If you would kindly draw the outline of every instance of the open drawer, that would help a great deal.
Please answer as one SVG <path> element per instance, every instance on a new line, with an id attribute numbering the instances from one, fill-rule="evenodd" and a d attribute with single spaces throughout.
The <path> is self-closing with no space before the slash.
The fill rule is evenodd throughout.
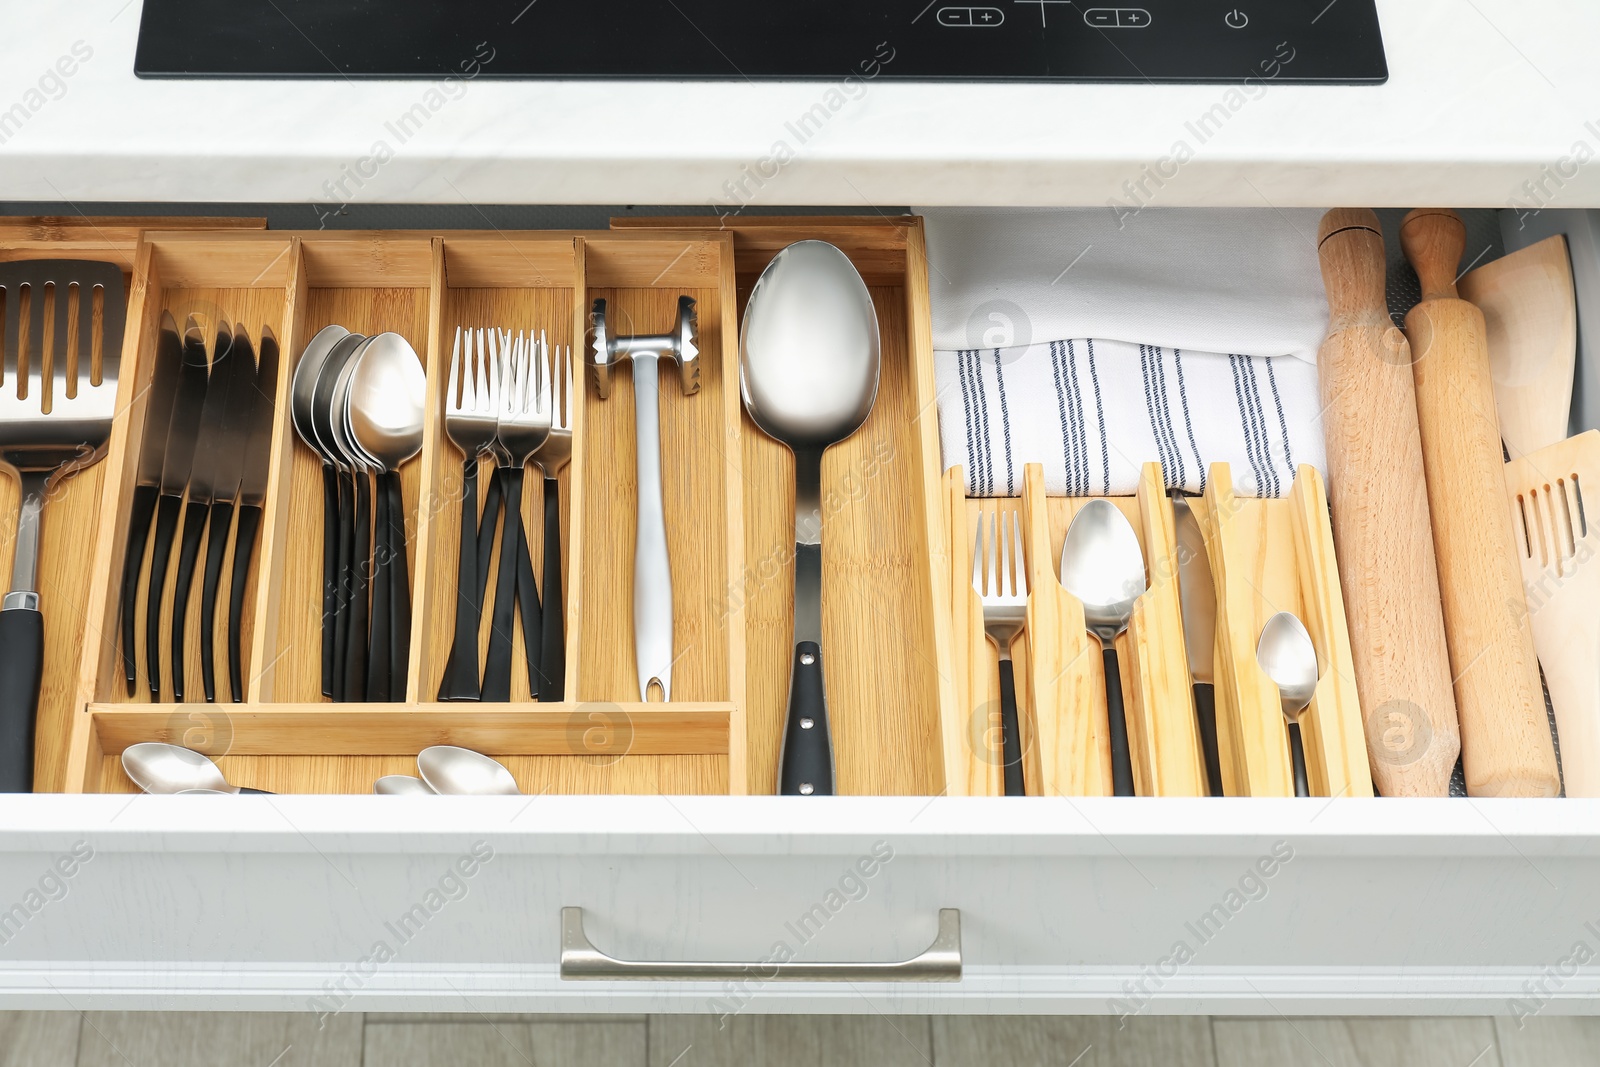
<path id="1" fill-rule="evenodd" d="M 969 748 L 950 607 L 956 583 L 936 434 L 920 224 L 914 220 L 814 219 L 608 233 L 150 234 L 142 246 L 123 359 L 143 367 L 158 314 L 206 290 L 274 325 L 290 367 L 307 338 L 328 322 L 403 333 L 424 363 L 431 412 L 420 455 L 403 472 L 416 620 L 403 703 L 329 704 L 317 692 L 317 467 L 284 417 L 287 375 L 281 377 L 264 532 L 250 590 L 249 689 L 242 705 L 154 703 L 126 695 L 113 641 L 86 641 L 52 748 L 63 795 L 0 796 L 0 1002 L 10 1007 L 186 1007 L 288 1010 L 990 1012 L 1495 1012 L 1592 1010 L 1600 983 L 1570 960 L 1600 944 L 1591 902 L 1600 897 L 1600 802 L 1067 796 L 993 797 L 991 766 Z M 671 703 L 637 701 L 631 639 L 632 404 L 625 373 L 606 401 L 586 388 L 561 497 L 569 668 L 564 700 L 465 705 L 434 701 L 449 640 L 461 464 L 438 419 L 455 326 L 529 323 L 580 349 L 595 296 L 657 331 L 680 293 L 696 297 L 704 341 L 699 394 L 662 388 L 669 517 L 683 659 Z M 824 638 L 839 648 L 830 677 L 841 797 L 772 798 L 789 656 L 787 589 L 767 563 L 785 550 L 789 480 L 783 450 L 755 431 L 739 407 L 736 319 L 750 283 L 778 248 L 803 236 L 834 240 L 865 275 L 885 333 L 879 405 L 858 440 L 829 454 L 829 476 L 864 485 L 845 499 L 834 561 L 849 580 L 825 592 Z M 529 797 L 360 796 L 380 774 L 409 772 L 419 747 L 459 742 L 502 758 Z M 233 799 L 131 795 L 116 755 L 132 742 L 160 738 L 211 751 L 231 780 L 285 794 Z M 108 458 L 88 574 L 120 574 L 136 417 L 120 426 Z M 115 591 L 89 583 L 84 632 L 107 633 Z M 523 501 L 535 538 L 542 502 Z"/>

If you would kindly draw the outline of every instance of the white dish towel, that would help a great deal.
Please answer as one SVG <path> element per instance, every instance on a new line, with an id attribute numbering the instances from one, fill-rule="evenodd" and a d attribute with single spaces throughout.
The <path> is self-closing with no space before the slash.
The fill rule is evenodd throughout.
<path id="1" fill-rule="evenodd" d="M 1288 492 L 1298 463 L 1325 468 L 1314 357 L 1328 321 L 1315 244 L 1317 210 L 1149 208 L 1120 218 L 1108 209 L 951 209 L 925 208 L 940 426 L 945 466 L 964 465 L 970 495 L 1014 495 L 1021 492 L 1023 463 L 1041 462 L 1050 495 L 1124 495 L 1134 492 L 1142 463 L 1159 459 L 1169 486 L 1202 492 L 1210 463 L 1228 461 L 1241 494 L 1275 496 Z"/>
<path id="2" fill-rule="evenodd" d="M 1009 349 L 935 351 L 935 368 L 944 465 L 963 464 L 970 496 L 1019 496 L 1024 463 L 1042 463 L 1048 496 L 1130 495 L 1135 491 L 1143 462 L 1159 460 L 1168 487 L 1203 492 L 1210 462 L 1231 462 L 1236 493 L 1249 496 L 1282 496 L 1289 491 L 1297 464 L 1325 467 L 1315 367 L 1292 357 L 1269 358 L 1211 354 L 1110 340 L 1074 339 Z"/>

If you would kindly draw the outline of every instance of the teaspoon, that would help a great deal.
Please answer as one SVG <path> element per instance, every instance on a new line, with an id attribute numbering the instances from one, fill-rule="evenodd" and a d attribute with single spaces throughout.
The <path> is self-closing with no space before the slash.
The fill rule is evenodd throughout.
<path id="1" fill-rule="evenodd" d="M 194 790 L 239 794 L 269 794 L 264 790 L 230 785 L 214 762 L 203 754 L 177 745 L 155 742 L 133 744 L 122 752 L 121 762 L 127 776 L 146 792 L 156 794 L 168 794 Z"/>
<path id="2" fill-rule="evenodd" d="M 1256 657 L 1263 671 L 1278 687 L 1283 714 L 1287 722 L 1296 797 L 1309 796 L 1306 762 L 1298 717 L 1314 696 L 1319 676 L 1319 669 L 1314 646 L 1302 622 L 1292 612 L 1278 612 L 1267 620 L 1259 639 Z"/>
<path id="3" fill-rule="evenodd" d="M 1083 505 L 1071 520 L 1063 546 L 1060 568 L 1061 584 L 1082 603 L 1087 627 L 1101 642 L 1107 699 L 1108 731 L 1112 756 L 1114 796 L 1132 796 L 1135 792 L 1119 665 L 1114 640 L 1128 627 L 1135 601 L 1146 591 L 1146 576 L 1143 555 L 1136 533 L 1122 512 L 1107 499 L 1095 498 Z"/>

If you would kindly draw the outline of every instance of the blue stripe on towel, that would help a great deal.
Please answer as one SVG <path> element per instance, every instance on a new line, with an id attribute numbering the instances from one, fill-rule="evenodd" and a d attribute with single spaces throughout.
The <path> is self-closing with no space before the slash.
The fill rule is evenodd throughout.
<path id="1" fill-rule="evenodd" d="M 1196 463 L 1199 475 L 1199 492 L 1204 493 L 1206 486 L 1208 472 L 1199 452 L 1194 435 L 1193 421 L 1187 396 L 1180 349 L 1173 349 L 1180 402 L 1182 409 L 1188 442 Z"/>
<path id="2" fill-rule="evenodd" d="M 1004 440 L 1006 484 L 1006 496 L 1015 496 L 1014 472 L 1011 442 L 1011 429 L 1003 373 L 1003 365 L 1001 359 L 1001 350 L 997 347 L 993 352 L 997 390 L 1000 402 L 1002 430 Z"/>
<path id="3" fill-rule="evenodd" d="M 1158 390 L 1157 397 L 1164 424 L 1169 453 L 1175 461 L 1176 471 L 1164 471 L 1164 483 L 1167 488 L 1181 487 L 1186 481 L 1186 467 L 1181 447 L 1177 439 L 1171 416 L 1171 405 L 1167 384 L 1165 363 L 1163 357 L 1164 349 L 1158 347 L 1154 349 L 1155 363 L 1158 379 Z"/>
<path id="4" fill-rule="evenodd" d="M 1277 386 L 1273 369 L 1273 359 L 1267 358 L 1265 364 L 1269 383 L 1276 408 L 1283 441 L 1286 466 L 1292 478 L 1295 468 L 1287 429 L 1285 412 Z"/>
<path id="5" fill-rule="evenodd" d="M 1242 370 L 1239 364 L 1241 357 L 1229 353 L 1228 358 L 1233 380 L 1238 410 L 1240 416 L 1246 452 L 1255 480 L 1255 495 L 1262 495 L 1265 479 L 1261 469 L 1255 446 L 1255 439 L 1252 429 L 1252 419 L 1249 406 L 1245 399 L 1242 376 Z"/>
<path id="6" fill-rule="evenodd" d="M 1103 476 L 1102 493 L 1109 496 L 1109 452 L 1103 398 L 1098 380 L 1093 339 L 1086 340 L 1087 350 L 1087 358 L 1092 387 L 1094 391 L 1097 420 L 1101 449 Z M 1087 492 L 1087 477 L 1085 487 Z"/>
<path id="7" fill-rule="evenodd" d="M 1157 390 L 1151 365 L 1152 354 L 1150 346 L 1142 344 L 1139 347 L 1148 421 L 1158 454 L 1157 458 L 1162 466 L 1164 474 L 1171 469 L 1167 454 L 1155 397 Z"/>
<path id="8" fill-rule="evenodd" d="M 1281 484 L 1278 469 L 1271 455 L 1271 443 L 1268 434 L 1263 402 L 1255 369 L 1255 359 L 1243 357 L 1246 373 L 1247 395 L 1253 406 L 1254 422 L 1264 457 L 1271 491 L 1262 495 L 1281 496 Z"/>
<path id="9" fill-rule="evenodd" d="M 1076 347 L 1069 339 L 1065 344 L 1067 359 L 1068 379 L 1071 384 L 1071 390 L 1074 460 L 1072 481 L 1069 490 L 1069 495 L 1082 496 L 1089 492 L 1088 477 L 1088 456 L 1082 385 L 1076 361 Z"/>
<path id="10" fill-rule="evenodd" d="M 1049 349 L 1051 367 L 1057 396 L 1062 448 L 1063 470 L 1067 472 L 1067 478 L 1070 483 L 1070 472 L 1072 464 L 1072 456 L 1070 446 L 1070 432 L 1066 404 L 1066 394 L 1063 379 L 1063 369 L 1058 358 L 1060 342 L 1050 342 Z"/>
<path id="11" fill-rule="evenodd" d="M 955 362 L 961 391 L 966 425 L 967 451 L 967 460 L 965 474 L 968 493 L 975 493 L 976 489 L 977 460 L 975 430 L 975 402 L 969 382 L 965 361 L 966 350 L 957 350 Z"/>
<path id="12" fill-rule="evenodd" d="M 968 357 L 971 361 L 972 372 L 974 377 L 977 401 L 980 450 L 980 470 L 979 495 L 987 497 L 993 495 L 992 444 L 988 414 L 988 401 L 983 382 L 981 361 L 977 350 L 968 350 Z"/>

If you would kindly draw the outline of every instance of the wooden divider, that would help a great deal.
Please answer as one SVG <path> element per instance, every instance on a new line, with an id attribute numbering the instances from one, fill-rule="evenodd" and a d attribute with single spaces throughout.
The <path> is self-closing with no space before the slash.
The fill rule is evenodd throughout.
<path id="1" fill-rule="evenodd" d="M 1225 463 L 1211 467 L 1206 494 L 1191 503 L 1206 539 L 1217 591 L 1216 707 L 1224 789 L 1229 796 L 1293 796 L 1293 781 L 1286 726 L 1277 689 L 1257 663 L 1256 649 L 1265 621 L 1278 611 L 1294 612 L 1306 626 L 1317 654 L 1320 677 L 1312 702 L 1301 717 L 1310 793 L 1317 796 L 1372 796 L 1372 788 L 1326 500 L 1320 476 L 1311 466 L 1300 466 L 1289 497 L 1278 499 L 1243 498 L 1233 494 L 1231 470 Z"/>
<path id="2" fill-rule="evenodd" d="M 423 508 L 427 516 L 427 535 L 415 554 L 425 568 L 418 571 L 418 610 L 415 621 L 414 700 L 435 700 L 453 644 L 456 607 L 460 600 L 456 564 L 460 545 L 463 456 L 443 430 L 446 393 L 458 328 L 544 332 L 553 354 L 570 347 L 576 391 L 582 391 L 582 337 L 575 308 L 575 293 L 581 289 L 576 239 L 521 236 L 448 238 L 437 241 L 437 328 L 431 345 L 438 362 L 429 368 L 428 429 L 422 456 Z M 545 591 L 543 477 L 537 465 L 530 465 L 524 479 L 523 522 L 541 598 Z M 564 562 L 563 583 L 568 607 L 565 616 L 569 693 L 575 693 L 575 664 L 579 619 L 571 593 L 574 568 Z M 512 702 L 531 699 L 519 615 L 513 641 Z M 574 464 L 561 475 L 563 530 L 572 530 Z M 487 495 L 495 461 L 485 456 L 477 462 L 478 507 Z M 479 632 L 479 671 L 487 657 L 492 612 L 485 607 Z M 499 569 L 499 540 L 496 536 L 489 564 L 489 588 L 493 590 Z M 581 404 L 572 404 L 575 443 L 584 439 Z M 572 537 L 562 539 L 563 561 L 572 560 Z M 542 700 L 560 702 L 564 694 L 540 694 Z"/>

